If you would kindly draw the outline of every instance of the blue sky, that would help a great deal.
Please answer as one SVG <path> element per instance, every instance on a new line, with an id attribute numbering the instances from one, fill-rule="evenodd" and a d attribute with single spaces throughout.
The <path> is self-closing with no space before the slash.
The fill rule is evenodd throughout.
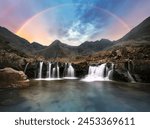
<path id="1" fill-rule="evenodd" d="M 86 41 L 92 41 L 99 40 L 102 38 L 106 38 L 112 40 L 116 40 L 120 38 L 124 35 L 131 29 L 141 22 L 149 16 L 150 8 L 150 0 L 14 0 L 0 0 L 0 26 L 3 26 L 9 29 L 18 35 L 25 38 L 31 42 L 35 41 L 45 45 L 50 45 L 55 39 L 61 40 L 61 41 L 70 45 L 78 45 Z"/>

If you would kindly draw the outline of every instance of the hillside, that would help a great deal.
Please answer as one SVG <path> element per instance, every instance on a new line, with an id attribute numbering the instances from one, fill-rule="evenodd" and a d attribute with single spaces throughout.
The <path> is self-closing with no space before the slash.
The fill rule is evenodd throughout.
<path id="1" fill-rule="evenodd" d="M 30 44 L 30 46 L 34 51 L 38 51 L 46 48 L 48 46 L 44 46 L 39 43 L 35 42 L 34 42 Z"/>
<path id="2" fill-rule="evenodd" d="M 87 41 L 78 46 L 72 46 L 62 43 L 58 40 L 55 41 L 47 47 L 44 47 L 46 48 L 39 51 L 36 52 L 38 53 L 36 54 L 41 55 L 46 58 L 73 58 L 77 56 L 85 55 L 89 55 L 99 51 L 104 50 L 104 49 L 113 45 L 113 42 L 110 41 L 105 39 L 101 39 L 103 40 L 92 42 L 94 41 L 88 42 L 90 41 Z"/>
<path id="3" fill-rule="evenodd" d="M 120 39 L 119 38 L 118 42 L 123 41 L 133 40 L 140 41 L 144 40 L 149 41 L 150 41 L 150 17 L 149 17 L 144 20 L 144 21 L 134 28 L 128 33 Z"/>
<path id="4" fill-rule="evenodd" d="M 4 27 L 0 27 L 0 41 L 4 43 L 8 42 L 6 43 L 15 50 L 25 53 L 28 55 L 32 54 L 33 51 L 31 47 L 30 48 L 30 43 L 26 40 L 16 35 L 5 28 Z"/>

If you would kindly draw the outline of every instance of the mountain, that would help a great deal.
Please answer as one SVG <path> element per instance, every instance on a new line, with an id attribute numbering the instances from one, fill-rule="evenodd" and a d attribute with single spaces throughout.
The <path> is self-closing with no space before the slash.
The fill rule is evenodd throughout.
<path id="1" fill-rule="evenodd" d="M 92 42 L 87 41 L 83 43 L 79 46 L 78 45 L 78 49 L 77 47 L 79 55 L 87 55 L 92 54 L 99 51 L 106 49 L 108 47 L 112 46 L 113 44 L 113 42 L 107 39 L 102 39 L 99 41 L 90 41 Z"/>
<path id="2" fill-rule="evenodd" d="M 88 55 L 83 57 L 83 56 L 76 58 L 72 61 L 79 64 L 80 64 L 82 69 L 80 71 L 85 68 L 82 67 L 86 64 L 95 64 L 100 63 L 100 64 L 108 62 L 113 62 L 115 65 L 114 70 L 115 68 L 115 70 L 112 77 L 114 78 L 122 80 L 122 81 L 127 79 L 130 75 L 131 78 L 129 79 L 132 80 L 132 79 L 138 82 L 150 83 L 150 36 L 150 17 L 149 17 L 142 22 L 142 23 L 138 25 L 134 28 L 128 33 L 120 39 L 114 42 L 114 45 L 106 48 L 106 49 L 103 50 L 88 56 Z"/>
<path id="3" fill-rule="evenodd" d="M 39 43 L 35 42 L 34 42 L 30 44 L 30 47 L 36 51 L 38 51 L 46 48 L 48 46 L 44 46 Z"/>
<path id="4" fill-rule="evenodd" d="M 3 27 L 0 27 L 0 45 L 3 41 L 3 43 L 7 43 L 7 45 L 11 47 L 11 48 L 20 52 L 21 52 L 25 53 L 29 55 L 32 54 L 33 50 L 30 46 L 30 43 L 26 40 L 16 35 L 7 29 Z"/>
<path id="5" fill-rule="evenodd" d="M 143 40 L 150 41 L 150 17 L 148 17 L 148 18 L 144 20 L 144 21 L 134 28 L 128 33 L 119 40 L 117 41 L 126 41 L 131 40 L 142 41 Z"/>
<path id="6" fill-rule="evenodd" d="M 128 33 L 120 39 L 114 42 L 111 41 L 107 39 L 102 39 L 99 41 L 87 41 L 78 46 L 71 46 L 64 43 L 62 43 L 58 40 L 54 41 L 53 43 L 48 46 L 42 46 L 41 44 L 34 42 L 31 44 L 26 40 L 14 34 L 5 28 L 1 27 L 0 28 L 0 43 L 1 47 L 0 47 L 2 50 L 2 47 L 6 49 L 6 47 L 9 47 L 13 50 L 19 51 L 19 52 L 28 54 L 32 55 L 34 54 L 45 57 L 46 58 L 58 58 L 56 57 L 63 58 L 68 58 L 77 56 L 90 55 L 103 50 L 119 49 L 120 47 L 124 47 L 123 44 L 126 45 L 130 45 L 130 47 L 133 47 L 138 44 L 139 45 L 143 45 L 141 46 L 138 47 L 148 46 L 146 45 L 150 43 L 150 17 L 149 17 L 146 19 L 140 24 L 134 28 Z M 4 45 L 7 44 L 6 46 Z M 2 44 L 3 42 L 3 46 Z"/>
<path id="7" fill-rule="evenodd" d="M 55 40 L 54 42 L 44 49 L 40 51 L 37 52 L 38 55 L 41 55 L 45 57 L 46 58 L 53 58 L 60 57 L 58 58 L 67 57 L 75 56 L 76 52 L 76 47 L 74 46 L 70 46 L 66 44 L 62 43 L 58 40 Z"/>
<path id="8" fill-rule="evenodd" d="M 77 56 L 90 55 L 103 50 L 112 50 L 112 51 L 124 48 L 125 50 L 127 45 L 130 45 L 131 49 L 136 46 L 136 49 L 145 49 L 145 45 L 147 48 L 147 44 L 149 44 L 150 38 L 150 17 L 148 17 L 148 18 L 134 28 L 119 40 L 113 42 L 107 39 L 102 39 L 99 41 L 87 41 L 76 47 L 67 45 L 57 40 L 52 43 L 51 45 L 37 53 L 47 58 L 54 58 L 58 57 L 62 58 L 65 57 L 65 58 Z"/>
<path id="9" fill-rule="evenodd" d="M 50 45 L 46 48 L 42 50 L 37 52 L 38 55 L 41 55 L 47 58 L 54 58 L 58 57 L 61 58 L 74 57 L 80 55 L 89 55 L 101 50 L 105 49 L 105 48 L 113 45 L 113 42 L 110 41 L 105 39 L 101 39 L 103 40 L 92 42 L 94 41 L 88 42 L 90 41 L 85 42 L 78 46 L 72 46 L 62 43 L 58 40 L 56 40 Z"/>

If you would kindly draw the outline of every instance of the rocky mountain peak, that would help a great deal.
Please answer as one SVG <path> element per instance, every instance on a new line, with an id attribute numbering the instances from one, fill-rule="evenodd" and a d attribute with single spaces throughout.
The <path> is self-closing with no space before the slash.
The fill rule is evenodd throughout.
<path id="1" fill-rule="evenodd" d="M 99 41 L 102 42 L 110 42 L 110 40 L 108 39 L 103 38 Z"/>
<path id="2" fill-rule="evenodd" d="M 58 46 L 62 44 L 63 43 L 59 40 L 56 40 L 49 45 L 51 46 Z"/>

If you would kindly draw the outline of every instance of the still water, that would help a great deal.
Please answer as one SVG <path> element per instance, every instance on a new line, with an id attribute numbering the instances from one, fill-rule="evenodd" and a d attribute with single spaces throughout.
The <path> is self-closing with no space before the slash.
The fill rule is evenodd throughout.
<path id="1" fill-rule="evenodd" d="M 122 83 L 106 81 L 102 82 L 85 82 L 77 80 L 55 80 L 51 81 L 41 80 L 30 80 L 30 87 L 25 89 L 0 89 L 0 111 L 13 111 L 18 112 L 22 111 L 27 112 L 34 111 L 32 112 L 41 111 L 59 112 L 72 111 L 94 112 L 100 111 L 106 112 L 115 111 L 150 111 L 150 91 L 140 90 L 142 89 L 131 88 L 137 85 L 143 87 L 144 84 L 138 84 Z M 150 87 L 150 84 L 145 86 Z"/>

